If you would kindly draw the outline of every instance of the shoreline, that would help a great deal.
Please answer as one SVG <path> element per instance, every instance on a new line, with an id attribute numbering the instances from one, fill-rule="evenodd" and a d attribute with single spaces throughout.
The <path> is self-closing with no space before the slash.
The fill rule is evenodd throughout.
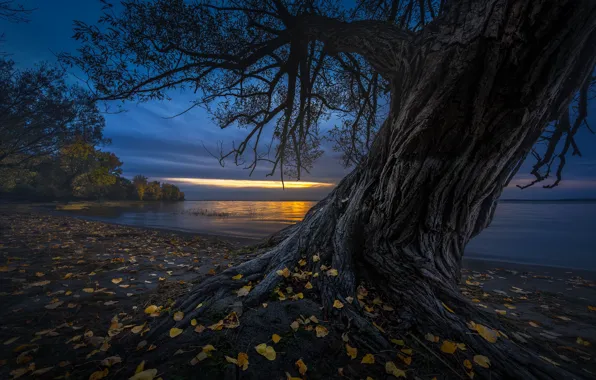
<path id="1" fill-rule="evenodd" d="M 497 267 L 507 270 L 512 270 L 520 272 L 539 272 L 561 277 L 567 275 L 571 272 L 585 278 L 596 280 L 596 270 L 530 263 L 526 262 L 511 261 L 488 258 L 464 256 L 462 268 L 480 271 L 487 270 Z M 91 216 L 77 215 L 73 215 L 67 211 L 42 209 L 35 207 L 36 211 L 48 212 L 52 215 L 70 217 L 90 221 L 100 222 L 108 224 L 154 231 L 180 234 L 186 236 L 193 236 L 213 238 L 244 245 L 248 245 L 257 244 L 267 239 L 269 236 L 263 238 L 237 235 L 231 234 L 215 234 L 204 232 L 165 227 L 141 226 L 117 222 Z"/>

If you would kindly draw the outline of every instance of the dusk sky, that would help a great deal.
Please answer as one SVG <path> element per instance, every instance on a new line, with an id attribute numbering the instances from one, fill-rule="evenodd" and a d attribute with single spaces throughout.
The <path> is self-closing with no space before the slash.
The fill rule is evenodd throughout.
<path id="1" fill-rule="evenodd" d="M 193 94 L 172 92 L 170 101 L 139 104 L 127 103 L 125 113 L 105 114 L 106 122 L 105 135 L 112 139 L 112 144 L 104 148 L 115 153 L 124 163 L 124 176 L 131 178 L 136 174 L 143 174 L 153 180 L 175 182 L 186 194 L 187 199 L 219 199 L 316 200 L 322 198 L 349 170 L 342 167 L 338 153 L 332 152 L 330 145 L 325 148 L 326 152 L 317 162 L 310 175 L 303 176 L 303 181 L 322 183 L 324 185 L 281 189 L 281 184 L 259 183 L 238 183 L 222 181 L 204 181 L 215 179 L 255 181 L 277 181 L 279 176 L 265 177 L 270 169 L 265 166 L 258 168 L 250 178 L 248 171 L 229 162 L 223 167 L 205 150 L 204 146 L 217 153 L 219 140 L 229 148 L 233 140 L 240 141 L 246 131 L 231 127 L 222 131 L 212 122 L 208 112 L 198 108 L 176 118 L 168 118 L 188 108 Z M 41 61 L 56 62 L 54 53 L 75 51 L 78 43 L 71 39 L 73 19 L 94 23 L 99 16 L 101 7 L 99 0 L 21 0 L 23 6 L 36 9 L 30 17 L 30 23 L 16 24 L 0 21 L 0 33 L 4 32 L 6 41 L 0 50 L 7 51 L 19 67 L 30 67 Z M 510 187 L 506 189 L 503 198 L 543 199 L 550 198 L 596 198 L 596 136 L 583 129 L 576 138 L 584 157 L 569 157 L 562 184 L 554 190 L 547 190 L 539 186 L 524 190 L 517 189 L 514 185 L 525 183 L 529 178 L 529 168 L 532 162 L 525 163 Z M 596 98 L 590 105 L 588 123 L 596 129 Z M 333 126 L 333 119 L 321 127 L 323 131 Z"/>

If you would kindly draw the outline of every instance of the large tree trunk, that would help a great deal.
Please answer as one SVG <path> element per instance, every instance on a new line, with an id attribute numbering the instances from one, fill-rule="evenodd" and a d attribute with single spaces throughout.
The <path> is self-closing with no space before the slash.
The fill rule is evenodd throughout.
<path id="1" fill-rule="evenodd" d="M 464 248 L 468 241 L 490 223 L 499 196 L 547 124 L 565 108 L 594 65 L 596 53 L 596 1 L 535 0 L 454 1 L 445 16 L 417 37 L 415 52 L 397 70 L 393 81 L 391 110 L 367 159 L 339 184 L 333 192 L 310 211 L 302 222 L 277 234 L 260 256 L 201 284 L 185 304 L 190 312 L 198 301 L 213 302 L 230 292 L 226 285 L 238 287 L 238 283 L 230 280 L 231 275 L 243 272 L 245 281 L 261 280 L 247 296 L 244 304 L 260 302 L 269 295 L 282 278 L 275 273 L 278 269 L 297 267 L 298 260 L 305 258 L 308 262 L 305 269 L 319 273 L 321 265 L 339 270 L 338 277 L 322 275 L 311 280 L 324 307 L 331 312 L 333 300 L 355 296 L 357 284 L 363 279 L 371 282 L 399 307 L 398 312 L 403 330 L 425 326 L 426 332 L 433 331 L 456 337 L 478 351 L 492 355 L 494 375 L 522 378 L 561 378 L 563 374 L 528 352 L 503 339 L 493 345 L 470 333 L 467 322 L 475 320 L 499 329 L 499 322 L 473 307 L 461 296 L 457 287 Z M 340 312 L 366 330 L 366 320 L 360 317 L 358 303 L 354 302 Z M 202 311 L 196 310 L 188 313 L 183 325 Z M 383 345 L 382 339 L 373 336 L 374 344 Z M 442 302 L 454 310 L 454 315 L 444 309 Z M 311 260 L 315 254 L 320 256 L 320 261 Z"/>

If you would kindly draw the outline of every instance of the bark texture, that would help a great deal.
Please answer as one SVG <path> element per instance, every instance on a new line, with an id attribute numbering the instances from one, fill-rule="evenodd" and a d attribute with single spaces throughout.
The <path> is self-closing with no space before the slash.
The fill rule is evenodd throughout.
<path id="1" fill-rule="evenodd" d="M 412 37 L 409 47 L 389 48 L 385 37 L 380 48 L 363 49 L 373 61 L 391 62 L 392 70 L 385 67 L 382 74 L 392 82 L 392 101 L 390 115 L 380 130 L 368 158 L 342 181 L 333 192 L 310 211 L 302 222 L 278 233 L 257 258 L 203 282 L 182 306 L 189 311 L 183 325 L 238 287 L 239 282 L 229 278 L 241 272 L 245 281 L 261 280 L 243 301 L 246 306 L 260 302 L 272 292 L 281 279 L 276 270 L 295 267 L 301 257 L 309 260 L 306 269 L 315 272 L 323 265 L 337 269 L 339 277 L 321 275 L 311 281 L 328 311 L 336 298 L 348 304 L 340 313 L 365 333 L 369 347 L 384 347 L 386 343 L 361 315 L 357 304 L 349 305 L 345 298 L 354 295 L 359 279 L 369 279 L 396 304 L 403 329 L 432 330 L 456 337 L 474 350 L 492 358 L 492 378 L 564 378 L 571 375 L 544 362 L 536 355 L 502 338 L 494 345 L 471 333 L 466 324 L 470 319 L 497 329 L 502 328 L 497 320 L 477 310 L 461 296 L 457 287 L 464 248 L 467 242 L 490 223 L 499 196 L 549 121 L 563 112 L 594 66 L 596 54 L 596 2 L 577 0 L 485 0 L 450 2 L 450 9 L 421 33 Z M 441 302 L 448 304 L 456 313 L 447 312 Z M 198 302 L 204 302 L 204 308 L 193 310 Z M 317 263 L 311 259 L 314 254 L 321 256 Z M 316 34 L 316 25 L 310 27 L 310 33 Z M 389 54 L 404 54 L 391 60 Z"/>

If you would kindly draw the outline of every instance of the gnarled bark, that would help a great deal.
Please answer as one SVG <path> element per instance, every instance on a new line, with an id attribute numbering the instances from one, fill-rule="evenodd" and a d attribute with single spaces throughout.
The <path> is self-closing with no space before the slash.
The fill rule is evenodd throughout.
<path id="1" fill-rule="evenodd" d="M 357 303 L 350 305 L 345 298 L 355 295 L 358 279 L 369 279 L 399 307 L 401 326 L 404 330 L 425 326 L 457 338 L 476 351 L 493 358 L 492 376 L 514 378 L 564 378 L 568 373 L 547 364 L 536 355 L 505 339 L 492 344 L 469 332 L 466 322 L 485 323 L 495 329 L 501 328 L 498 321 L 468 304 L 457 288 L 463 251 L 467 242 L 490 223 L 499 196 L 549 121 L 561 114 L 594 65 L 596 54 L 596 3 L 589 1 L 513 0 L 453 1 L 452 9 L 412 41 L 416 48 L 389 76 L 393 85 L 390 115 L 380 130 L 369 156 L 298 224 L 285 230 L 270 240 L 271 246 L 262 248 L 262 255 L 202 283 L 182 306 L 187 312 L 183 326 L 239 285 L 229 277 L 241 272 L 244 282 L 260 280 L 244 301 L 245 306 L 260 302 L 270 294 L 282 278 L 276 274 L 277 270 L 296 267 L 298 260 L 305 258 L 308 262 L 304 270 L 319 272 L 322 265 L 338 269 L 338 277 L 322 275 L 311 280 L 324 307 L 331 312 L 333 300 L 338 299 L 349 305 L 340 312 L 368 333 L 370 346 L 383 347 L 387 342 L 360 315 Z M 453 314 L 446 311 L 441 302 L 455 310 Z M 311 259 L 316 253 L 321 258 L 317 263 Z M 205 305 L 199 309 L 193 309 L 199 301 Z"/>

